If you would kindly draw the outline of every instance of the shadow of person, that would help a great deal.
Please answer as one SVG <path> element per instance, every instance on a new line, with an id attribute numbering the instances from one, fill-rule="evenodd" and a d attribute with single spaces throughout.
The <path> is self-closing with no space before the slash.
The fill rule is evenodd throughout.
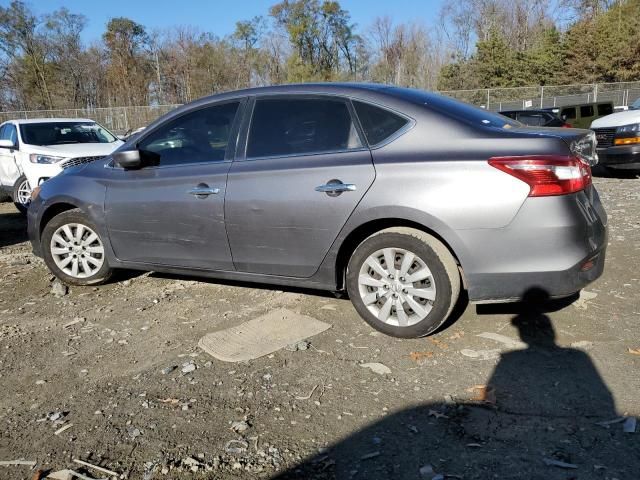
<path id="1" fill-rule="evenodd" d="M 362 422 L 359 428 L 324 451 L 277 475 L 276 479 L 364 479 L 368 480 L 449 478 L 480 479 L 495 478 L 561 480 L 569 479 L 627 478 L 628 473 L 640 471 L 640 457 L 637 453 L 637 443 L 628 439 L 619 427 L 604 428 L 595 422 L 616 419 L 614 400 L 588 355 L 580 350 L 559 346 L 551 320 L 544 312 L 547 308 L 547 295 L 542 289 L 529 291 L 512 321 L 522 339 L 522 347 L 502 354 L 484 390 L 496 394 L 480 398 L 467 392 L 468 385 L 459 385 L 455 401 L 446 403 L 429 402 L 394 412 L 371 423 Z M 549 460 L 569 464 L 568 469 L 548 464 Z M 423 375 L 429 376 L 428 366 Z"/>
<path id="2" fill-rule="evenodd" d="M 536 415 L 548 417 L 611 417 L 615 415 L 615 407 L 613 397 L 587 354 L 580 350 L 559 346 L 556 342 L 556 334 L 550 319 L 543 312 L 548 299 L 544 291 L 536 289 L 527 292 L 523 300 L 524 310 L 512 319 L 511 323 L 517 330 L 521 340 L 527 345 L 525 349 L 509 351 L 502 354 L 500 360 L 487 384 L 494 388 L 497 408 L 500 412 L 516 414 Z"/>

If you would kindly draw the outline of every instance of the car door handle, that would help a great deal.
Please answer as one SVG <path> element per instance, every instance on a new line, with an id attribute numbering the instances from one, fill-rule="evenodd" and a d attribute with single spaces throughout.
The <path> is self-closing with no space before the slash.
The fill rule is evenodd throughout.
<path id="1" fill-rule="evenodd" d="M 355 184 L 345 183 L 338 181 L 332 180 L 325 184 L 316 187 L 314 191 L 321 192 L 331 194 L 336 194 L 348 191 L 354 191 L 357 189 Z"/>
<path id="2" fill-rule="evenodd" d="M 195 196 L 200 197 L 206 197 L 213 194 L 217 194 L 221 192 L 219 188 L 214 188 L 198 186 L 198 187 L 191 189 L 188 193 Z"/>

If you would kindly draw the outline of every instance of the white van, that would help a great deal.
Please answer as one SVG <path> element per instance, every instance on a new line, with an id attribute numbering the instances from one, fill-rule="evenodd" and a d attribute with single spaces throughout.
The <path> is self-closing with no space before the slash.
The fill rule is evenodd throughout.
<path id="1" fill-rule="evenodd" d="M 628 110 L 619 112 L 596 119 L 591 124 L 591 129 L 595 132 L 597 141 L 597 150 L 599 158 L 599 164 L 606 168 L 615 170 L 640 171 L 640 98 L 633 103 Z"/>

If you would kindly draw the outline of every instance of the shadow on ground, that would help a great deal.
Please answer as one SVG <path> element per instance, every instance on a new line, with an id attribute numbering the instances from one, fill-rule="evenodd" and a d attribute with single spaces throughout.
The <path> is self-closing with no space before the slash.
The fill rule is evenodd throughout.
<path id="1" fill-rule="evenodd" d="M 27 222 L 25 216 L 16 211 L 15 213 L 0 213 L 0 248 L 15 245 L 24 242 L 28 240 L 27 233 Z"/>
<path id="2" fill-rule="evenodd" d="M 550 318 L 544 313 L 550 307 L 539 290 L 527 295 L 528 302 L 511 307 L 520 311 L 512 319 L 525 348 L 503 353 L 486 385 L 473 389 L 467 398 L 450 399 L 447 403 L 426 403 L 388 415 L 275 478 L 280 479 L 316 478 L 361 479 L 424 479 L 447 478 L 482 479 L 544 479 L 631 478 L 632 472 L 640 472 L 639 436 L 622 432 L 622 423 L 601 426 L 596 424 L 618 418 L 613 397 L 587 354 L 581 350 L 559 347 Z M 537 304 L 531 298 L 540 298 Z"/>
<path id="3" fill-rule="evenodd" d="M 640 171 L 636 170 L 614 169 L 605 167 L 601 165 L 597 165 L 592 168 L 592 172 L 594 176 L 606 178 L 631 179 L 635 179 L 640 175 Z"/>

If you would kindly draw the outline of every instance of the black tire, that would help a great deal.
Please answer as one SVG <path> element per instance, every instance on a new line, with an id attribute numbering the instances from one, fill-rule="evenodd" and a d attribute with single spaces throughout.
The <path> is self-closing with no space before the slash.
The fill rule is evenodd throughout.
<path id="1" fill-rule="evenodd" d="M 19 195 L 19 190 L 21 185 L 26 181 L 27 181 L 26 177 L 23 175 L 18 178 L 14 184 L 13 191 L 13 196 L 12 196 L 14 204 L 16 208 L 21 214 L 26 215 L 28 208 L 28 204 L 23 204 L 18 201 Z"/>
<path id="2" fill-rule="evenodd" d="M 346 281 L 347 290 L 350 298 L 356 310 L 367 323 L 377 330 L 388 335 L 401 338 L 416 338 L 428 335 L 434 332 L 447 320 L 459 298 L 461 285 L 460 274 L 455 260 L 445 245 L 437 239 L 419 230 L 403 227 L 395 227 L 380 231 L 369 237 L 358 246 L 352 255 L 347 268 Z M 432 308 L 425 318 L 412 325 L 406 326 L 391 325 L 380 320 L 368 309 L 361 297 L 358 281 L 361 267 L 369 256 L 382 249 L 387 247 L 401 248 L 414 253 L 426 264 L 431 271 L 436 288 L 436 297 L 432 302 Z"/>
<path id="3" fill-rule="evenodd" d="M 67 224 L 80 224 L 89 228 L 98 235 L 98 236 L 104 248 L 105 244 L 101 237 L 98 229 L 80 209 L 73 209 L 61 213 L 51 219 L 44 228 L 41 237 L 43 256 L 46 264 L 53 274 L 65 284 L 81 286 L 103 284 L 113 275 L 113 270 L 109 267 L 106 256 L 99 270 L 92 275 L 87 277 L 81 278 L 74 277 L 67 274 L 56 265 L 51 252 L 51 241 L 54 234 L 59 228 Z"/>

